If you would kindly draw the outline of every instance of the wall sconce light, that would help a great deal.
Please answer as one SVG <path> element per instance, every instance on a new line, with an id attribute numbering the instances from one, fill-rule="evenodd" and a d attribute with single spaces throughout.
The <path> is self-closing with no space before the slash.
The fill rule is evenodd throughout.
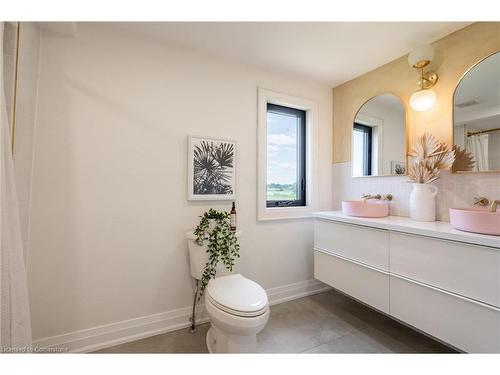
<path id="1" fill-rule="evenodd" d="M 421 88 L 410 96 L 410 106 L 416 111 L 422 112 L 432 108 L 436 101 L 437 97 L 435 93 L 431 88 L 435 85 L 438 79 L 437 74 L 432 72 L 424 73 L 424 67 L 428 65 L 432 60 L 434 56 L 434 48 L 430 45 L 424 45 L 419 47 L 410 53 L 408 57 L 408 61 L 409 65 L 417 69 L 420 69 L 420 80 L 418 83 Z"/>

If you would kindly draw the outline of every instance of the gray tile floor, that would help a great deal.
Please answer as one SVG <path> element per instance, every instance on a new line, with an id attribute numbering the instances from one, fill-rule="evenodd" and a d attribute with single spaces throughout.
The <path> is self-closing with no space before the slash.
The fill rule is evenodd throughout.
<path id="1" fill-rule="evenodd" d="M 453 350 L 335 291 L 315 295 L 272 306 L 270 318 L 265 328 L 258 336 L 257 351 L 261 353 L 453 353 Z M 208 323 L 199 326 L 196 333 L 191 334 L 188 328 L 100 350 L 96 353 L 206 353 L 205 335 L 209 327 Z"/>

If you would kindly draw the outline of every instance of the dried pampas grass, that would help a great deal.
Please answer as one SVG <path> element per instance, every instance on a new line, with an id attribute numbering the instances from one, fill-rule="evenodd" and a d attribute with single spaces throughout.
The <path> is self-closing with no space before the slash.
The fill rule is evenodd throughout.
<path id="1" fill-rule="evenodd" d="M 422 137 L 419 138 L 409 153 L 409 163 L 408 176 L 413 182 L 420 183 L 429 183 L 439 178 L 441 168 L 442 169 L 451 169 L 455 160 L 455 150 L 451 150 L 443 143 L 439 141 L 432 135 L 426 132 Z"/>

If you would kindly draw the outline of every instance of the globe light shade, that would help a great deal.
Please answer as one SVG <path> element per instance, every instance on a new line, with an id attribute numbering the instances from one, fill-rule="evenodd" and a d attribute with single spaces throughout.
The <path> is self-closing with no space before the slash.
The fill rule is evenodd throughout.
<path id="1" fill-rule="evenodd" d="M 410 66 L 415 67 L 419 62 L 424 61 L 431 62 L 434 56 L 434 50 L 433 46 L 429 45 L 422 45 L 411 52 L 408 56 L 408 62 Z"/>
<path id="2" fill-rule="evenodd" d="M 426 90 L 421 90 L 414 93 L 410 98 L 410 106 L 416 111 L 421 112 L 426 111 L 433 107 L 437 99 L 437 97 L 433 90 L 429 89 L 424 89 Z"/>

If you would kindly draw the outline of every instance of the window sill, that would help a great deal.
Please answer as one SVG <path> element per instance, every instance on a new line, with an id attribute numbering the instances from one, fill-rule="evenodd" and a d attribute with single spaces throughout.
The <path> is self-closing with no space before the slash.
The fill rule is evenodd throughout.
<path id="1" fill-rule="evenodd" d="M 312 213 L 316 210 L 309 206 L 304 206 L 300 207 L 283 207 L 263 208 L 258 211 L 258 221 L 284 220 L 295 219 L 303 219 L 312 217 Z"/>

